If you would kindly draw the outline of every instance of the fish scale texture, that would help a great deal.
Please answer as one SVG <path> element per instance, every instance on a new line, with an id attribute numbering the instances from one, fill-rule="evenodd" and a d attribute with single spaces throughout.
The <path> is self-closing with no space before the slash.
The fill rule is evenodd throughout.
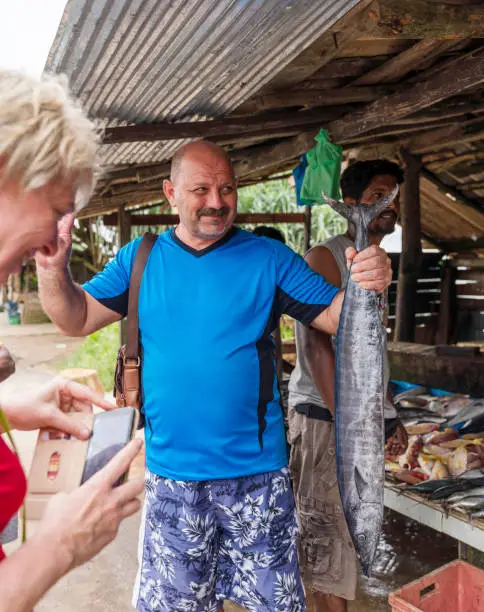
<path id="1" fill-rule="evenodd" d="M 335 421 L 338 479 L 346 520 L 364 573 L 369 573 L 380 535 L 383 515 L 384 457 L 384 390 L 383 361 L 386 339 L 379 312 L 376 293 L 359 288 L 357 284 L 349 280 L 345 295 L 337 338 L 335 391 L 337 408 Z"/>

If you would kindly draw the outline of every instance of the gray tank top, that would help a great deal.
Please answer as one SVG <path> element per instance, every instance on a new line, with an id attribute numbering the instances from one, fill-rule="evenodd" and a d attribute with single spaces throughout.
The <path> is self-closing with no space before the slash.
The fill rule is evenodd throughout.
<path id="1" fill-rule="evenodd" d="M 300 403 L 311 403 L 323 407 L 327 407 L 324 401 L 321 397 L 311 376 L 308 357 L 306 352 L 303 348 L 305 343 L 304 332 L 304 326 L 296 320 L 295 325 L 295 335 L 297 356 L 296 365 L 291 375 L 288 388 L 289 390 L 289 405 L 294 406 Z M 341 281 L 341 287 L 345 289 L 348 279 L 348 270 L 346 266 L 346 259 L 345 252 L 347 248 L 354 247 L 354 242 L 345 235 L 339 235 L 329 239 L 326 241 L 314 246 L 324 246 L 332 253 L 339 268 Z M 392 404 L 386 401 L 385 408 L 385 418 L 392 418 L 396 416 L 396 412 Z M 385 384 L 388 385 L 389 377 L 389 370 L 387 358 L 385 358 Z M 335 337 L 332 337 L 334 347 Z"/>

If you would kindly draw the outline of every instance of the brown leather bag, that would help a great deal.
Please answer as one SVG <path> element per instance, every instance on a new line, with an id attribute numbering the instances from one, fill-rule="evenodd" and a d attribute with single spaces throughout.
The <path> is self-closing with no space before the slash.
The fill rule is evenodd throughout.
<path id="1" fill-rule="evenodd" d="M 121 346 L 118 352 L 115 374 L 114 387 L 114 396 L 119 407 L 132 406 L 140 410 L 140 418 L 138 427 L 142 427 L 144 423 L 142 412 L 141 371 L 141 355 L 139 339 L 138 304 L 141 281 L 150 252 L 158 236 L 151 233 L 145 233 L 138 249 L 131 273 L 130 279 L 127 324 L 128 329 L 126 345 Z"/>

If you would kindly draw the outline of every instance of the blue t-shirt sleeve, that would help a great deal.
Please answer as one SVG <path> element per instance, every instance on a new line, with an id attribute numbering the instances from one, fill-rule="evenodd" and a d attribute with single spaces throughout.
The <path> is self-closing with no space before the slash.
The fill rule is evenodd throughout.
<path id="1" fill-rule="evenodd" d="M 102 271 L 97 274 L 88 282 L 82 285 L 83 289 L 99 302 L 111 310 L 115 311 L 123 317 L 127 316 L 129 293 L 129 284 L 131 272 L 135 257 L 142 238 L 137 238 L 120 249 L 116 255 L 105 267 Z"/>
<path id="2" fill-rule="evenodd" d="M 276 296 L 279 312 L 288 314 L 305 325 L 309 325 L 332 301 L 339 289 L 328 283 L 322 276 L 311 269 L 302 257 L 281 243 L 277 243 L 276 251 L 277 265 L 277 283 Z"/>

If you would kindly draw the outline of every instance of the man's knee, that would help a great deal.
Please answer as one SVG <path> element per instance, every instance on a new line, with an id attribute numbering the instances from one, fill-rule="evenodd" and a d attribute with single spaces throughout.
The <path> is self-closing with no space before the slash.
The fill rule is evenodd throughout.
<path id="1" fill-rule="evenodd" d="M 347 612 L 347 601 L 343 598 L 317 591 L 312 591 L 311 594 L 314 612 Z"/>

